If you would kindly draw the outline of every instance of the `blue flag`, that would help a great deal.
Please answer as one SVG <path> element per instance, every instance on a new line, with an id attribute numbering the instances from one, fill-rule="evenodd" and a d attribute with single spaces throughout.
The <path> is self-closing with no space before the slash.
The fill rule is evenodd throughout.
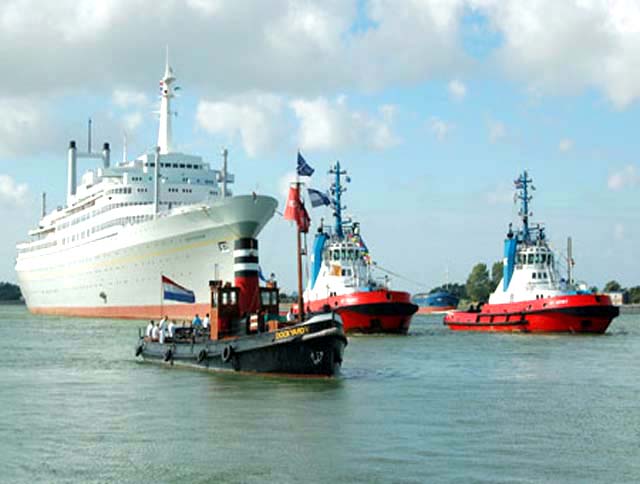
<path id="1" fill-rule="evenodd" d="M 297 160 L 297 174 L 300 176 L 310 176 L 314 173 L 314 169 L 310 166 L 298 151 Z"/>
<path id="2" fill-rule="evenodd" d="M 326 205 L 331 205 L 331 200 L 327 194 L 315 189 L 309 188 L 308 193 L 311 204 L 314 208 L 319 206 Z"/>

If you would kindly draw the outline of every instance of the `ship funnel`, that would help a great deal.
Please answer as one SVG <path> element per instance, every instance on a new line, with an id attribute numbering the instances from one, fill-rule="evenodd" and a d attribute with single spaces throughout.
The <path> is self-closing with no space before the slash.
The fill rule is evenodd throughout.
<path id="1" fill-rule="evenodd" d="M 102 157 L 103 157 L 104 168 L 109 168 L 110 164 L 110 146 L 108 142 L 105 142 L 103 145 Z"/>
<path id="2" fill-rule="evenodd" d="M 71 199 L 76 193 L 76 180 L 77 158 L 77 153 L 76 142 L 72 139 L 69 144 L 68 155 L 68 181 L 67 200 L 67 204 L 70 205 L 71 203 Z"/>
<path id="3" fill-rule="evenodd" d="M 234 285 L 240 289 L 239 300 L 240 314 L 256 312 L 260 304 L 259 297 L 259 271 L 258 248 L 258 240 L 253 238 L 242 238 L 234 241 L 234 248 L 233 252 L 234 262 Z"/>

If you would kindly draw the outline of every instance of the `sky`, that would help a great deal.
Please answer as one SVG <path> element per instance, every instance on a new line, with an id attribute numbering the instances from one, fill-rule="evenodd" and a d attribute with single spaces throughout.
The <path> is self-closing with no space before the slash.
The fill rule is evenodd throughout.
<path id="1" fill-rule="evenodd" d="M 316 170 L 309 184 L 319 190 L 328 187 L 328 167 L 338 159 L 353 178 L 344 197 L 348 214 L 361 222 L 363 236 L 377 265 L 398 274 L 392 285 L 417 293 L 446 281 L 463 282 L 476 262 L 492 263 L 502 258 L 502 241 L 509 222 L 518 219 L 513 199 L 513 179 L 526 168 L 534 180 L 533 221 L 544 222 L 553 247 L 563 251 L 568 235 L 573 238 L 576 279 L 601 287 L 613 278 L 625 286 L 640 285 L 640 263 L 635 249 L 640 241 L 638 135 L 640 76 L 640 3 L 633 0 L 296 0 L 243 1 L 209 0 L 57 0 L 4 0 L 0 5 L 0 216 L 6 231 L 0 241 L 0 280 L 15 281 L 15 246 L 39 220 L 41 193 L 46 191 L 49 209 L 63 204 L 66 185 L 66 149 L 70 138 L 85 146 L 87 117 L 94 119 L 94 146 L 110 141 L 113 161 L 121 159 L 123 131 L 127 133 L 130 157 L 151 149 L 157 141 L 158 82 L 163 73 L 167 44 L 181 94 L 175 101 L 174 143 L 180 151 L 199 154 L 218 167 L 221 149 L 227 146 L 237 194 L 255 192 L 273 195 L 284 205 L 286 186 L 294 171 L 297 149 Z M 264 272 L 275 272 L 284 288 L 294 288 L 295 231 L 277 214 L 261 234 L 260 258 Z M 324 209 L 312 210 L 313 223 L 332 215 Z M 79 172 L 92 168 L 92 161 L 82 160 Z"/>

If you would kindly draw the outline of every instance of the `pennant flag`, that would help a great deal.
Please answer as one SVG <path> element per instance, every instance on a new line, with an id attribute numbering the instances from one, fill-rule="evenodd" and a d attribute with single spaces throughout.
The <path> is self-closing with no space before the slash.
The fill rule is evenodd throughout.
<path id="1" fill-rule="evenodd" d="M 311 176 L 315 170 L 310 166 L 298 151 L 297 160 L 297 174 L 300 176 Z"/>
<path id="2" fill-rule="evenodd" d="M 312 207 L 316 207 L 324 205 L 331 205 L 331 200 L 327 194 L 315 189 L 309 188 L 308 191 L 308 195 L 311 202 Z"/>
<path id="3" fill-rule="evenodd" d="M 194 292 L 176 283 L 167 277 L 163 275 L 161 277 L 163 293 L 163 300 L 171 300 L 188 303 L 195 303 L 195 297 Z"/>
<path id="4" fill-rule="evenodd" d="M 305 208 L 300 199 L 298 186 L 295 183 L 290 186 L 289 194 L 285 209 L 283 216 L 285 220 L 294 220 L 298 226 L 301 232 L 308 233 L 310 222 L 310 218 Z"/>

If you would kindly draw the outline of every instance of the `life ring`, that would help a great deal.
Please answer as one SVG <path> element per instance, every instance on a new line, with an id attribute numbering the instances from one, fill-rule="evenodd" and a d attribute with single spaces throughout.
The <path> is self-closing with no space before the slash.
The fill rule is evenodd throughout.
<path id="1" fill-rule="evenodd" d="M 145 345 L 141 344 L 139 345 L 138 345 L 135 351 L 135 355 L 136 357 L 141 355 L 143 351 Z"/>
<path id="2" fill-rule="evenodd" d="M 164 358 L 163 358 L 165 362 L 168 362 L 173 360 L 173 353 L 172 349 L 168 349 L 164 354 Z"/>
<path id="3" fill-rule="evenodd" d="M 230 345 L 226 345 L 223 349 L 221 356 L 222 361 L 225 363 L 229 362 L 231 360 L 233 353 L 233 349 Z"/>
<path id="4" fill-rule="evenodd" d="M 201 363 L 207 358 L 208 354 L 207 350 L 205 349 L 201 349 L 197 356 L 197 362 L 200 363 Z"/>

